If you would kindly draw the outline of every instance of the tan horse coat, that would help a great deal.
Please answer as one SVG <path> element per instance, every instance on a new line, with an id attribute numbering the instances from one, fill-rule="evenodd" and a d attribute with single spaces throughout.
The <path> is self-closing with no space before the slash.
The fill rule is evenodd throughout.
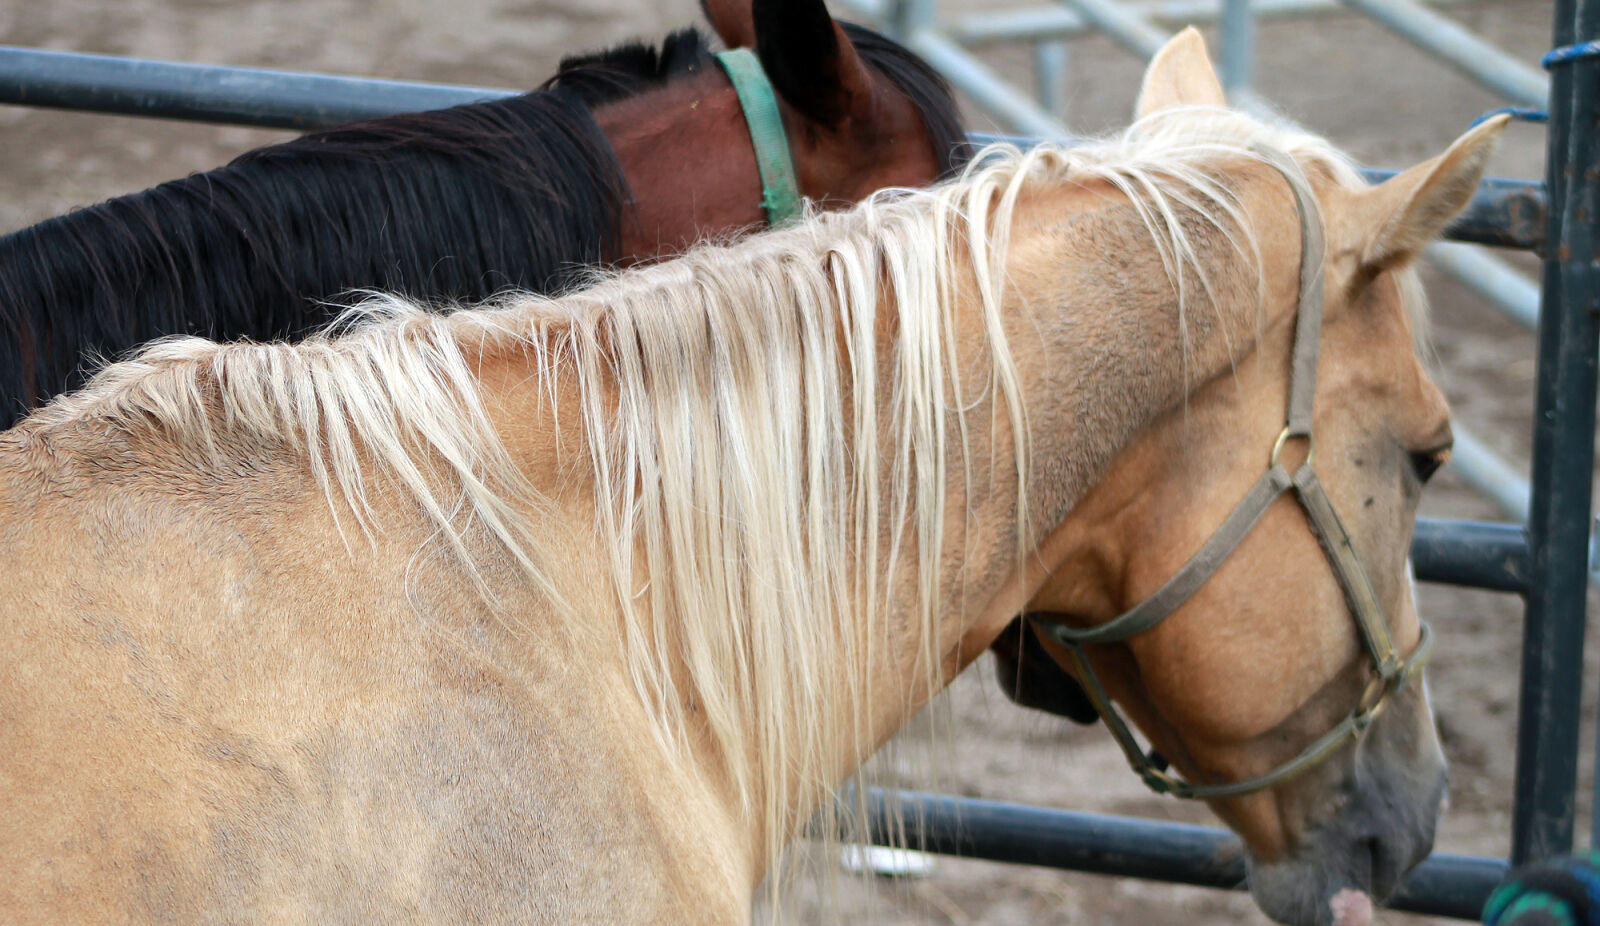
<path id="1" fill-rule="evenodd" d="M 1412 361 L 1409 322 L 1391 273 L 1470 196 L 1496 125 L 1374 193 L 1354 190 L 1326 145 L 1228 113 L 1168 107 L 1217 102 L 1203 51 L 1191 36 L 1151 67 L 1144 103 L 1149 125 L 1104 149 L 1014 156 L 938 194 L 891 201 L 613 279 L 561 303 L 527 299 L 437 320 L 400 306 L 349 338 L 290 348 L 175 343 L 119 366 L 0 439 L 0 795 L 0 851 L 12 873 L 0 885 L 0 917 L 9 920 L 348 920 L 743 923 L 757 883 L 829 792 L 1029 603 L 1096 619 L 1155 570 L 1089 537 L 1071 513 L 1103 476 L 1130 473 L 1155 433 L 1182 433 L 1200 473 L 1244 436 L 1185 425 L 1234 421 L 1240 408 L 1281 418 L 1283 340 L 1296 293 L 1297 219 L 1281 176 L 1247 156 L 1250 142 L 1284 145 L 1310 163 L 1331 227 L 1329 328 L 1359 322 Z M 1272 632 L 1251 656 L 1326 684 L 1241 693 L 1139 674 L 1176 657 L 1164 650 L 1126 654 L 1118 694 L 1161 746 L 1200 777 L 1321 732 L 1300 727 L 1336 713 L 1359 666 L 1343 601 L 1316 584 L 1296 633 Z M 1331 771 L 1222 808 L 1267 864 L 1297 858 L 1339 783 Z M 1415 641 L 1415 614 L 1399 599 L 1409 510 L 1360 523 L 1405 647 Z M 1423 441 L 1389 406 L 1414 404 L 1423 382 L 1404 381 L 1364 408 L 1330 411 L 1329 444 L 1384 428 L 1389 442 Z M 1335 459 L 1325 476 L 1343 509 L 1403 483 L 1404 453 L 1363 468 Z M 1250 570 L 1267 585 L 1237 593 L 1281 600 L 1303 585 L 1267 557 Z M 1335 336 L 1327 367 L 1393 379 Z M 1184 739 L 1170 719 L 1216 709 L 1237 720 Z M 1295 556 L 1305 552 L 1305 524 L 1284 516 L 1273 524 Z M 1384 723 L 1432 732 L 1415 702 Z M 1436 752 L 1403 757 L 1418 781 L 1437 772 Z M 1372 751 L 1401 754 L 1375 727 Z"/>

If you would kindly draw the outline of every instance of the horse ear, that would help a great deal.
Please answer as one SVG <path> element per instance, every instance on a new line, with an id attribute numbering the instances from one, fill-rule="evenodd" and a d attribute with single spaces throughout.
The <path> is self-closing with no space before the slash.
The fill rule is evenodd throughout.
<path id="1" fill-rule="evenodd" d="M 753 9 L 757 54 L 766 74 L 780 96 L 804 116 L 826 127 L 840 126 L 855 117 L 868 118 L 873 104 L 873 80 L 849 39 L 829 14 L 823 0 L 754 0 Z"/>
<path id="2" fill-rule="evenodd" d="M 1440 235 L 1448 223 L 1470 202 L 1483 175 L 1486 163 L 1510 117 L 1502 114 L 1471 129 L 1452 144 L 1443 154 L 1421 163 L 1360 194 L 1363 216 L 1368 228 L 1374 229 L 1362 251 L 1362 265 L 1375 272 L 1399 265 L 1416 256 L 1424 246 Z"/>
<path id="3" fill-rule="evenodd" d="M 701 0 L 701 6 L 705 17 L 725 46 L 730 49 L 755 46 L 756 33 L 750 0 Z"/>
<path id="4" fill-rule="evenodd" d="M 1143 118 L 1163 109 L 1188 105 L 1226 105 L 1225 95 L 1207 52 L 1204 40 L 1199 31 L 1191 26 L 1171 38 L 1152 59 L 1145 73 L 1136 109 L 1136 118 Z"/>

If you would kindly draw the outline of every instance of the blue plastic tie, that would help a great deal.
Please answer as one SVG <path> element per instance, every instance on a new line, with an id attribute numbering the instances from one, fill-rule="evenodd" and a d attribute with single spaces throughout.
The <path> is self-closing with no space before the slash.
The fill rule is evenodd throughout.
<path id="1" fill-rule="evenodd" d="M 1542 57 L 1540 63 L 1543 68 L 1548 70 L 1557 65 L 1567 64 L 1577 60 L 1600 55 L 1600 41 L 1588 41 L 1554 49 Z M 1473 121 L 1470 126 L 1474 127 L 1497 115 L 1506 114 L 1517 120 L 1534 123 L 1547 123 L 1549 119 L 1548 112 L 1537 108 L 1521 107 L 1505 107 L 1486 112 Z"/>
<path id="2" fill-rule="evenodd" d="M 1549 117 L 1547 112 L 1536 108 L 1524 107 L 1504 107 L 1486 112 L 1473 121 L 1469 127 L 1474 127 L 1498 115 L 1509 115 L 1515 120 L 1535 123 L 1544 123 L 1548 122 Z"/>
<path id="3" fill-rule="evenodd" d="M 1590 41 L 1575 44 L 1555 49 L 1547 53 L 1541 60 L 1541 66 L 1547 70 L 1558 64 L 1564 64 L 1584 58 L 1600 55 L 1600 41 Z"/>

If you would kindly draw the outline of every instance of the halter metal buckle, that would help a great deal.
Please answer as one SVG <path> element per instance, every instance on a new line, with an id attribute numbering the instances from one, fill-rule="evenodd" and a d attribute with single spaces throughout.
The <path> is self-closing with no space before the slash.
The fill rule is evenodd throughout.
<path id="1" fill-rule="evenodd" d="M 1188 783 L 1183 781 L 1166 771 L 1147 764 L 1130 763 L 1133 770 L 1154 793 L 1161 794 L 1176 794 L 1188 787 Z"/>

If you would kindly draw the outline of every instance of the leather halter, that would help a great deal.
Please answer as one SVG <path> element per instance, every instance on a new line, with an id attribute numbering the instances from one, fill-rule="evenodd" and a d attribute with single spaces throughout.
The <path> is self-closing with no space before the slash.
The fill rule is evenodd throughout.
<path id="1" fill-rule="evenodd" d="M 1375 591 L 1348 534 L 1313 469 L 1312 411 L 1323 304 L 1322 268 L 1325 245 L 1320 210 L 1301 167 L 1281 151 L 1256 148 L 1256 155 L 1283 174 L 1294 192 L 1302 233 L 1299 295 L 1286 424 L 1273 445 L 1267 469 L 1198 552 L 1156 592 L 1110 622 L 1082 630 L 1041 615 L 1029 615 L 1034 624 L 1070 653 L 1072 668 L 1135 771 L 1152 790 L 1184 798 L 1208 800 L 1246 795 L 1281 784 L 1328 758 L 1349 740 L 1359 737 L 1381 711 L 1389 696 L 1403 687 L 1423 667 L 1431 648 L 1431 631 L 1423 622 L 1417 647 L 1403 660 L 1396 651 Z M 1223 563 L 1279 496 L 1292 488 L 1342 588 L 1376 674 L 1353 710 L 1343 721 L 1275 770 L 1246 780 L 1220 784 L 1193 784 L 1166 772 L 1163 759 L 1143 752 L 1126 722 L 1113 709 L 1110 698 L 1086 658 L 1085 645 L 1121 642 L 1156 626 L 1181 606 Z M 1285 444 L 1298 439 L 1306 442 L 1306 459 L 1291 472 L 1279 459 Z"/>
<path id="2" fill-rule="evenodd" d="M 735 89 L 751 135 L 763 188 L 762 204 L 771 227 L 779 227 L 801 218 L 802 209 L 791 152 L 774 90 L 755 54 L 745 47 L 716 53 L 715 57 L 727 74 Z"/>

